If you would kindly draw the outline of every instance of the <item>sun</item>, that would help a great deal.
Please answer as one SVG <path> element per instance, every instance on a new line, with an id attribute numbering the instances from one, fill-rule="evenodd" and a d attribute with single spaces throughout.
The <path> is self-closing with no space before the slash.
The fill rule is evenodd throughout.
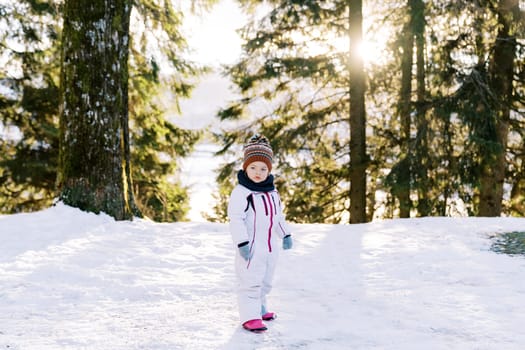
<path id="1" fill-rule="evenodd" d="M 311 56 L 326 55 L 337 53 L 347 53 L 351 49 L 355 49 L 351 46 L 349 37 L 344 35 L 338 35 L 331 33 L 327 33 L 317 34 L 307 38 L 301 34 L 295 34 L 291 36 L 294 42 L 304 44 L 303 52 Z M 378 35 L 376 36 L 366 36 L 361 42 L 357 44 L 357 48 L 366 68 L 384 64 L 386 61 L 386 43 L 377 38 L 384 38 L 384 36 Z"/>
<path id="2" fill-rule="evenodd" d="M 364 40 L 357 45 L 359 53 L 364 62 L 365 66 L 369 66 L 380 65 L 386 62 L 385 56 L 385 52 L 384 48 L 381 43 L 376 41 L 370 40 Z"/>

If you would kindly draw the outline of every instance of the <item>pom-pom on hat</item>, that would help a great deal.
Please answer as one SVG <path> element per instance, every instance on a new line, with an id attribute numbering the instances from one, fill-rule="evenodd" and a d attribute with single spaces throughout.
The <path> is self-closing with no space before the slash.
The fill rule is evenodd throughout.
<path id="1" fill-rule="evenodd" d="M 260 161 L 265 163 L 268 167 L 268 170 L 271 171 L 272 167 L 273 156 L 273 152 L 268 140 L 265 136 L 259 135 L 254 135 L 244 147 L 244 153 L 243 170 L 246 170 L 249 164 L 256 161 Z"/>

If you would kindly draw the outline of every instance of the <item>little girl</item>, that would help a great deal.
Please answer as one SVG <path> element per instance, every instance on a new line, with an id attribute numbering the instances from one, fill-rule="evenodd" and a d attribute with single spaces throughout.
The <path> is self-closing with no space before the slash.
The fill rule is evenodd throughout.
<path id="1" fill-rule="evenodd" d="M 266 297 L 272 287 L 272 281 L 281 243 L 284 249 L 290 249 L 292 245 L 292 238 L 283 214 L 281 202 L 273 183 L 272 166 L 273 152 L 267 139 L 263 136 L 255 135 L 244 148 L 243 169 L 238 172 L 238 179 L 239 183 L 232 191 L 228 207 L 228 215 L 230 222 L 230 230 L 236 250 L 235 266 L 239 284 L 238 295 L 239 310 L 242 326 L 247 330 L 255 332 L 262 332 L 268 329 L 262 320 L 269 321 L 275 318 L 276 314 L 268 311 Z"/>

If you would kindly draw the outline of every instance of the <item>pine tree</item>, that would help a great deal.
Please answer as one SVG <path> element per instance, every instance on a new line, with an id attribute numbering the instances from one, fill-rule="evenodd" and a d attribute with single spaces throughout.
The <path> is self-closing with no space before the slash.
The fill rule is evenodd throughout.
<path id="1" fill-rule="evenodd" d="M 463 18 L 473 26 L 468 31 L 463 23 L 458 23 L 456 40 L 450 40 L 440 56 L 449 58 L 440 76 L 453 92 L 448 95 L 441 106 L 451 114 L 457 114 L 463 125 L 456 124 L 456 133 L 468 141 L 460 146 L 461 138 L 456 138 L 456 156 L 457 171 L 453 176 L 459 176 L 458 191 L 459 195 L 467 205 L 470 214 L 486 216 L 501 215 L 505 201 L 503 188 L 505 183 L 512 184 L 514 180 L 509 169 L 519 170 L 519 159 L 517 167 L 507 162 L 508 154 L 507 139 L 511 129 L 518 135 L 524 133 L 519 123 L 523 118 L 519 111 L 523 94 L 523 79 L 520 82 L 517 62 L 521 62 L 518 47 L 514 36 L 523 33 L 523 14 L 519 9 L 517 1 L 483 2 L 481 6 L 476 6 L 470 2 L 457 2 L 455 9 L 461 14 L 455 18 Z M 472 64 L 465 64 L 465 60 L 461 61 L 456 57 L 471 57 Z M 453 51 L 462 52 L 463 56 L 453 55 Z M 523 136 L 519 136 L 517 141 L 518 145 Z"/>
<path id="2" fill-rule="evenodd" d="M 390 174 L 390 178 L 395 177 L 395 180 L 391 180 L 392 194 L 399 199 L 399 216 L 402 218 L 409 218 L 412 205 L 410 197 L 411 187 L 411 179 L 413 171 L 411 132 L 411 117 L 412 85 L 413 76 L 412 73 L 414 45 L 414 29 L 412 11 L 408 21 L 403 27 L 400 40 L 402 49 L 401 66 L 401 78 L 399 96 L 399 104 L 397 110 L 400 121 L 400 133 L 399 137 L 400 143 L 400 160 L 393 168 Z"/>
<path id="3" fill-rule="evenodd" d="M 493 53 L 488 66 L 488 81 L 495 100 L 495 109 L 490 112 L 494 121 L 494 131 L 492 140 L 496 146 L 494 150 L 485 155 L 482 160 L 482 170 L 480 178 L 480 191 L 479 216 L 501 216 L 506 167 L 506 161 L 505 156 L 507 148 L 510 123 L 510 112 L 513 101 L 513 84 L 515 53 L 517 44 L 515 33 L 520 13 L 519 5 L 517 0 L 502 0 L 497 3 L 495 11 L 498 25 L 497 34 L 493 47 Z"/>
<path id="4" fill-rule="evenodd" d="M 397 199 L 401 216 L 408 217 L 408 206 L 412 207 L 411 199 L 417 198 L 416 207 L 418 215 L 447 215 L 454 212 L 454 207 L 464 207 L 471 215 L 479 212 L 483 169 L 496 170 L 495 163 L 488 160 L 504 148 L 497 139 L 495 131 L 498 120 L 491 112 L 503 108 L 510 108 L 510 125 L 520 125 L 511 121 L 520 114 L 511 113 L 517 106 L 516 92 L 523 83 L 508 75 L 506 79 L 515 81 L 513 99 L 497 102 L 495 91 L 504 91 L 501 87 L 494 87 L 494 80 L 490 78 L 492 69 L 490 62 L 505 62 L 502 59 L 492 60 L 489 55 L 496 52 L 494 44 L 486 39 L 497 36 L 497 7 L 495 2 L 481 2 L 481 6 L 465 1 L 447 5 L 443 3 L 427 3 L 424 17 L 415 12 L 418 1 L 407 1 L 409 18 L 420 20 L 430 30 L 415 36 L 417 27 L 411 24 L 399 32 L 399 38 L 403 38 L 401 68 L 405 78 L 410 75 L 425 76 L 424 80 L 417 78 L 416 95 L 407 98 L 412 82 L 407 79 L 402 80 L 400 105 L 397 109 L 402 121 L 402 125 L 388 123 L 389 131 L 378 122 L 379 144 L 384 136 L 392 149 L 400 153 L 386 151 L 382 159 L 397 158 L 385 181 L 386 189 Z M 413 69 L 406 63 L 415 55 L 407 48 L 407 34 L 412 38 L 425 38 L 417 52 L 425 52 L 427 62 L 423 65 L 416 62 Z M 507 174 L 504 181 L 500 170 L 509 166 L 500 163 L 499 183 L 513 183 L 512 177 Z M 391 23 L 412 23 L 410 19 L 405 21 L 391 15 Z M 506 62 L 519 62 L 518 55 L 509 54 Z M 391 89 L 377 90 L 378 83 L 372 82 L 375 92 L 383 94 Z M 493 181 L 499 176 L 487 176 L 486 180 Z M 493 184 L 483 187 L 493 189 L 498 187 Z M 385 202 L 395 210 L 394 202 Z M 500 195 L 496 203 L 504 203 Z M 419 90 L 419 86 L 426 87 L 426 92 Z M 518 21 L 514 21 L 513 28 L 517 28 Z M 507 38 L 495 42 L 508 42 Z M 384 85 L 396 86 L 388 81 Z M 518 13 L 515 1 L 514 14 Z M 380 159 L 374 153 L 374 159 Z M 416 137 L 407 138 L 409 134 Z M 516 132 L 521 133 L 517 127 Z"/>
<path id="5" fill-rule="evenodd" d="M 5 139 L 0 144 L 3 151 L 0 155 L 0 211 L 5 213 L 40 209 L 49 206 L 56 196 L 55 183 L 58 158 L 58 95 L 60 16 L 61 7 L 53 3 L 25 1 L 17 6 L 6 6 L 2 20 L 9 21 L 5 28 L 10 28 L 0 32 L 11 43 L 17 41 L 17 47 L 25 48 L 23 52 L 9 51 L 9 46 L 5 44 L 2 51 L 4 55 L 10 52 L 10 64 L 0 68 L 5 70 L 0 85 L 12 92 L 0 95 L 1 124 L 20 135 L 20 139 Z M 170 221 L 183 219 L 188 208 L 188 191 L 181 183 L 169 179 L 178 172 L 177 163 L 180 158 L 188 155 L 199 136 L 198 132 L 183 130 L 166 120 L 165 111 L 156 101 L 161 93 L 160 86 L 169 90 L 171 97 L 176 101 L 189 95 L 192 85 L 189 80 L 204 70 L 180 57 L 187 44 L 179 31 L 182 14 L 173 10 L 172 3 L 155 0 L 134 3 L 134 22 L 145 24 L 140 26 L 134 25 L 130 38 L 129 81 L 129 108 L 131 147 L 129 156 L 133 165 L 130 169 L 133 180 L 136 204 L 144 214 L 156 220 Z M 20 76 L 11 76 L 17 70 L 19 66 L 23 72 Z"/>
<path id="6" fill-rule="evenodd" d="M 98 1 L 66 0 L 64 11 L 64 22 L 62 42 L 61 94 L 60 153 L 58 177 L 57 181 L 61 200 L 66 204 L 97 213 L 103 211 L 118 220 L 131 219 L 133 215 L 140 215 L 135 205 L 131 185 L 128 104 L 128 80 L 129 24 L 131 13 L 131 3 L 127 0 Z"/>
<path id="7" fill-rule="evenodd" d="M 144 23 L 146 27 L 141 30 L 133 28 L 131 39 L 130 74 L 130 118 L 132 126 L 130 130 L 131 136 L 131 159 L 135 198 L 138 207 L 145 216 L 157 221 L 175 221 L 184 220 L 189 207 L 189 198 L 188 189 L 178 180 L 173 180 L 179 172 L 178 164 L 180 159 L 189 155 L 201 135 L 200 131 L 184 130 L 166 119 L 166 109 L 158 101 L 168 97 L 174 101 L 177 107 L 180 99 L 189 97 L 193 86 L 191 79 L 207 70 L 180 57 L 186 48 L 186 42 L 179 30 L 182 23 L 183 13 L 174 10 L 173 5 L 168 1 L 154 0 L 135 3 L 134 7 L 137 11 L 135 20 L 139 23 Z M 207 2 L 200 2 L 201 6 L 205 6 Z M 151 39 L 154 32 L 156 40 Z M 157 54 L 145 54 L 153 51 Z"/>
<path id="8" fill-rule="evenodd" d="M 414 28 L 416 56 L 416 103 L 415 107 L 416 117 L 416 126 L 417 130 L 416 135 L 414 153 L 414 160 L 415 180 L 418 197 L 417 209 L 420 216 L 427 216 L 431 214 L 431 186 L 429 176 L 430 176 L 431 160 L 429 146 L 429 139 L 430 133 L 427 113 L 427 109 L 426 74 L 425 49 L 426 36 L 425 3 L 421 0 L 411 0 L 409 3 L 412 22 Z"/>
<path id="9" fill-rule="evenodd" d="M 0 77 L 0 213 L 10 213 L 26 210 L 36 210 L 49 205 L 56 194 L 55 188 L 56 166 L 58 158 L 58 119 L 59 73 L 58 48 L 48 44 L 57 40 L 60 31 L 53 19 L 57 17 L 57 7 L 52 3 L 28 1 L 21 2 L 6 2 L 0 6 L 0 50 L 1 54 Z"/>
<path id="10" fill-rule="evenodd" d="M 366 199 L 367 185 L 366 176 L 368 159 L 366 153 L 366 122 L 365 99 L 366 84 L 365 79 L 363 60 L 358 48 L 363 39 L 362 28 L 362 0 L 348 0 L 349 16 L 350 49 L 349 72 L 349 80 L 350 87 L 349 91 L 350 105 L 350 146 L 350 223 L 362 223 L 367 221 L 366 208 Z"/>
<path id="11" fill-rule="evenodd" d="M 418 215 L 423 216 L 431 215 L 432 206 L 430 182 L 431 152 L 428 147 L 429 142 L 428 99 L 426 88 L 426 64 L 425 60 L 426 36 L 426 17 L 425 4 L 419 0 L 409 0 L 406 7 L 407 19 L 399 36 L 401 45 L 401 72 L 399 96 L 399 103 L 396 109 L 400 119 L 400 132 L 399 137 L 400 157 L 387 176 L 386 183 L 393 195 L 399 202 L 399 217 L 409 218 L 414 205 L 411 198 L 413 191 L 417 196 L 416 207 Z M 415 95 L 413 91 L 413 80 L 415 84 Z M 412 138 L 413 128 L 416 135 Z"/>
<path id="12" fill-rule="evenodd" d="M 222 120 L 238 120 L 244 115 L 250 120 L 241 128 L 231 129 L 219 134 L 218 138 L 224 146 L 223 153 L 234 152 L 231 160 L 219 175 L 219 179 L 226 187 L 231 185 L 236 162 L 242 145 L 253 132 L 261 133 L 269 138 L 276 156 L 276 182 L 285 203 L 288 217 L 295 222 L 338 222 L 349 220 L 350 138 L 349 112 L 350 108 L 349 94 L 348 49 L 335 46 L 331 39 L 341 37 L 349 39 L 348 1 L 321 2 L 270 1 L 272 8 L 260 18 L 256 18 L 244 29 L 243 36 L 246 42 L 242 59 L 228 71 L 245 98 L 233 103 L 218 114 Z M 365 203 L 354 203 L 362 213 L 366 208 Z M 258 2 L 244 2 L 248 5 L 258 6 Z M 365 168 L 360 168 L 355 175 L 362 174 Z M 367 189 L 358 186 L 362 195 Z M 366 163 L 366 158 L 358 161 Z M 224 202 L 219 207 L 226 207 Z"/>

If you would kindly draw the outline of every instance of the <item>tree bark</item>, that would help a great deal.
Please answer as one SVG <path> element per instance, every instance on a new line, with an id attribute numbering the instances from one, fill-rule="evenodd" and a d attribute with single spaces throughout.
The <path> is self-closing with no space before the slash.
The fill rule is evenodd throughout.
<path id="1" fill-rule="evenodd" d="M 416 93 L 416 123 L 417 129 L 415 147 L 415 158 L 416 180 L 418 196 L 418 203 L 417 208 L 418 212 L 418 216 L 428 216 L 431 212 L 431 206 L 429 176 L 428 174 L 430 165 L 428 145 L 428 126 L 426 100 L 426 89 L 425 82 L 426 78 L 425 69 L 425 32 L 426 28 L 425 11 L 425 3 L 421 0 L 411 0 L 410 3 L 416 49 L 416 80 L 417 84 Z"/>
<path id="2" fill-rule="evenodd" d="M 489 76 L 491 88 L 496 101 L 495 120 L 495 142 L 498 147 L 494 152 L 490 152 L 483 160 L 482 172 L 480 180 L 480 199 L 478 216 L 500 216 L 502 211 L 503 187 L 505 178 L 506 162 L 505 158 L 508 137 L 510 116 L 510 107 L 512 103 L 514 62 L 516 46 L 516 38 L 511 35 L 511 27 L 514 21 L 513 14 L 519 13 L 518 0 L 501 0 L 498 6 L 498 20 L 499 28 L 494 47 L 493 55 L 489 67 Z"/>
<path id="3" fill-rule="evenodd" d="M 366 115 L 364 97 L 366 86 L 363 59 L 359 52 L 358 47 L 363 38 L 362 31 L 362 0 L 349 0 L 348 2 L 350 13 L 349 17 L 350 39 L 349 69 L 350 83 L 350 183 L 350 223 L 363 223 L 367 221 L 366 210 L 366 174 L 367 166 L 366 143 Z"/>
<path id="4" fill-rule="evenodd" d="M 131 219 L 133 215 L 132 208 L 135 208 L 131 186 L 129 156 L 128 125 L 128 77 L 129 27 L 131 4 L 129 0 L 66 0 L 64 8 L 64 19 L 62 47 L 61 87 L 60 150 L 59 169 L 57 181 L 60 192 L 60 199 L 66 204 L 97 213 L 103 211 L 118 220 Z"/>
<path id="5" fill-rule="evenodd" d="M 403 35 L 403 51 L 401 61 L 401 85 L 399 105 L 399 113 L 401 129 L 401 159 L 406 161 L 400 161 L 407 166 L 400 174 L 398 182 L 395 186 L 395 191 L 394 195 L 399 199 L 399 216 L 402 218 L 409 218 L 412 205 L 410 198 L 412 167 L 411 165 L 413 156 L 411 146 L 411 121 L 412 77 L 414 35 L 413 32 L 413 22 L 411 19 L 408 25 L 407 25 Z"/>
<path id="6" fill-rule="evenodd" d="M 521 154 L 519 161 L 521 165 L 517 171 L 517 173 L 512 184 L 512 187 L 510 195 L 510 215 L 517 216 L 525 216 L 525 177 L 523 176 L 525 173 L 525 156 Z M 525 149 L 525 142 L 522 142 L 522 149 Z"/>

